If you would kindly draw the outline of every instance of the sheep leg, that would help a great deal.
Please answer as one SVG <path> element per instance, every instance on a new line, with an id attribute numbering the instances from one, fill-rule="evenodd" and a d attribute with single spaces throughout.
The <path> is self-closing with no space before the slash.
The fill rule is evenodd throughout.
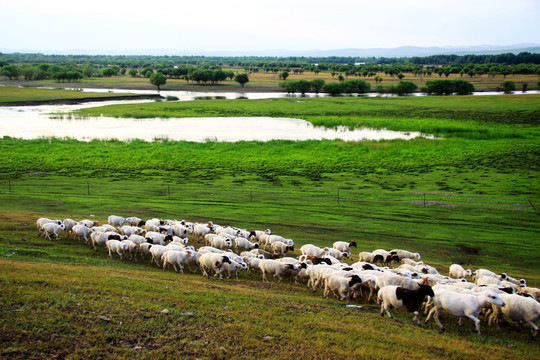
<path id="1" fill-rule="evenodd" d="M 435 308 L 434 307 L 435 311 L 434 314 L 434 318 L 436 322 L 441 329 L 442 330 L 444 331 L 445 329 L 443 325 L 440 321 L 439 316 L 439 310 Z"/>
<path id="2" fill-rule="evenodd" d="M 536 337 L 538 332 L 538 327 L 533 321 L 527 320 L 527 322 L 531 327 L 531 335 L 534 337 Z"/>
<path id="3" fill-rule="evenodd" d="M 419 311 L 414 311 L 415 316 L 413 317 L 412 321 L 416 321 L 418 326 L 419 325 L 420 325 Z"/>
<path id="4" fill-rule="evenodd" d="M 475 325 L 475 329 L 477 332 L 480 337 L 481 335 L 480 329 L 480 325 L 481 321 L 478 318 L 473 315 L 466 315 L 467 317 L 473 321 L 474 321 Z"/>

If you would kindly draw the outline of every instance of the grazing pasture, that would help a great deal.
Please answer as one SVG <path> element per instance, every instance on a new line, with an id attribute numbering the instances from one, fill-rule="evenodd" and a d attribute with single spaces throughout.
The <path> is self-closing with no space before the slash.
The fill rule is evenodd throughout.
<path id="1" fill-rule="evenodd" d="M 337 141 L 208 143 L 92 141 L 88 143 L 55 139 L 30 140 L 0 139 L 0 296 L 1 358 L 78 358 L 101 357 L 134 358 L 281 358 L 407 358 L 535 359 L 540 356 L 539 340 L 531 338 L 528 331 L 505 324 L 500 332 L 482 322 L 482 336 L 478 338 L 470 321 L 459 328 L 455 318 L 441 314 L 446 331 L 442 333 L 434 322 L 416 327 L 409 313 L 393 311 L 394 319 L 382 318 L 378 305 L 361 303 L 362 310 L 346 308 L 344 302 L 323 299 L 321 289 L 313 294 L 304 284 L 261 282 L 260 274 L 221 281 L 196 274 L 178 274 L 138 262 L 109 260 L 104 248 L 93 249 L 61 234 L 59 242 L 38 237 L 34 226 L 37 218 L 94 218 L 104 223 L 109 215 L 172 218 L 265 230 L 294 239 L 296 257 L 302 244 L 329 246 L 337 240 L 358 242 L 353 251 L 354 262 L 362 250 L 402 248 L 422 254 L 422 260 L 446 274 L 449 265 L 456 262 L 474 270 L 481 267 L 527 279 L 528 286 L 540 286 L 538 247 L 540 195 L 537 97 L 500 97 L 496 99 L 437 97 L 392 100 L 355 98 L 264 101 L 165 103 L 95 109 L 96 113 L 142 113 L 146 116 L 186 116 L 193 113 L 228 114 L 235 112 L 272 115 L 276 112 L 312 120 L 327 121 L 353 127 L 372 124 L 397 130 L 422 128 L 443 138 L 435 140 L 345 142 Z"/>

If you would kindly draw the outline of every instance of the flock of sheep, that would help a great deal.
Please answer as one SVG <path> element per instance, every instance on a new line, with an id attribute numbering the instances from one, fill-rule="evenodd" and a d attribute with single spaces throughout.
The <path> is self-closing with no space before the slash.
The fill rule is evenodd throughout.
<path id="1" fill-rule="evenodd" d="M 460 326 L 463 316 L 474 321 L 476 331 L 480 335 L 480 315 L 490 325 L 494 324 L 499 328 L 500 321 L 505 318 L 521 324 L 526 323 L 530 325 L 532 335 L 536 337 L 538 330 L 536 323 L 540 316 L 540 289 L 526 286 L 526 280 L 513 278 L 505 273 L 498 274 L 486 269 L 478 269 L 474 272 L 457 264 L 450 265 L 449 276 L 441 275 L 436 268 L 420 261 L 420 254 L 398 249 L 389 251 L 378 249 L 372 252 L 359 252 L 359 261 L 349 264 L 341 260 L 352 258 L 351 247 L 357 247 L 355 242 L 336 241 L 331 247 L 321 248 L 310 243 L 299 248 L 302 254 L 296 258 L 286 256 L 289 251 L 294 251 L 294 241 L 271 233 L 270 229 L 253 231 L 208 223 L 192 223 L 185 221 L 154 219 L 144 221 L 136 217 L 125 218 L 111 214 L 107 224 L 102 225 L 90 220 L 75 221 L 70 219 L 60 220 L 40 218 L 36 223 L 38 233 L 51 240 L 58 239 L 61 231 L 65 231 L 67 236 L 89 244 L 95 249 L 98 245 L 106 248 L 111 259 L 115 256 L 132 261 L 147 260 L 165 270 L 172 267 L 176 272 L 183 272 L 186 266 L 192 273 L 200 269 L 203 276 L 238 277 L 238 271 L 261 272 L 263 281 L 269 281 L 269 275 L 279 282 L 288 277 L 296 283 L 302 279 L 313 292 L 323 288 L 323 296 L 327 298 L 331 295 L 350 303 L 353 299 L 381 303 L 381 315 L 392 317 L 389 308 L 404 309 L 415 314 L 413 320 L 420 324 L 420 313 L 427 315 L 425 322 L 433 317 L 440 328 L 445 329 L 439 318 L 441 311 L 459 318 Z M 187 244 L 197 244 L 199 249 Z"/>

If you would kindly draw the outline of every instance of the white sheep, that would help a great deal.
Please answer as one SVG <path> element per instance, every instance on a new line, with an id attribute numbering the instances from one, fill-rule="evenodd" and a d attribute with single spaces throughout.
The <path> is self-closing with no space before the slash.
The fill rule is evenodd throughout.
<path id="1" fill-rule="evenodd" d="M 459 325 L 461 325 L 461 317 L 465 316 L 472 320 L 475 324 L 475 328 L 479 336 L 480 334 L 480 320 L 478 317 L 481 311 L 490 304 L 501 306 L 505 305 L 505 303 L 501 297 L 494 292 L 489 291 L 476 294 L 471 294 L 449 290 L 444 288 L 434 292 L 436 293 L 433 299 L 433 307 L 430 311 L 425 321 L 427 322 L 433 314 L 435 320 L 441 329 L 444 330 L 444 327 L 440 321 L 439 318 L 440 311 L 443 310 L 455 316 L 459 317 Z"/>
<path id="2" fill-rule="evenodd" d="M 271 249 L 275 255 L 287 255 L 285 254 L 289 251 L 294 251 L 294 247 L 282 242 L 278 241 L 271 243 Z"/>
<path id="3" fill-rule="evenodd" d="M 188 250 L 171 250 L 166 252 L 162 256 L 163 267 L 164 271 L 169 265 L 172 265 L 175 271 L 183 273 L 184 265 L 189 258 L 194 255 L 194 251 Z"/>
<path id="4" fill-rule="evenodd" d="M 319 257 L 322 257 L 327 253 L 328 249 L 327 247 L 323 248 L 321 248 L 312 244 L 305 244 L 299 249 L 302 253 L 302 255 L 311 255 Z"/>
<path id="5" fill-rule="evenodd" d="M 135 226 L 128 225 L 124 225 L 119 229 L 121 233 L 129 237 L 130 236 L 135 234 L 136 235 L 142 235 L 146 233 L 146 230 L 142 228 Z"/>
<path id="6" fill-rule="evenodd" d="M 202 274 L 206 277 L 210 277 L 208 273 L 211 270 L 215 272 L 215 275 L 219 275 L 219 276 L 222 281 L 223 277 L 221 270 L 223 263 L 230 263 L 230 258 L 221 254 L 209 252 L 201 255 L 199 259 L 199 262 Z"/>
<path id="7" fill-rule="evenodd" d="M 88 243 L 90 240 L 90 236 L 95 230 L 84 225 L 78 224 L 79 225 L 75 225 L 72 229 L 73 236 L 80 242 L 81 238 L 85 240 L 85 243 Z"/>
<path id="8" fill-rule="evenodd" d="M 468 276 L 472 276 L 472 271 L 469 269 L 465 270 L 461 265 L 457 264 L 451 264 L 449 268 L 449 276 L 452 277 L 460 279 L 463 278 L 463 279 L 467 277 Z"/>
<path id="9" fill-rule="evenodd" d="M 217 235 L 219 236 L 214 236 L 210 238 L 210 246 L 212 246 L 215 248 L 222 250 L 230 249 L 232 246 L 232 241 L 229 237 L 221 236 Z"/>
<path id="10" fill-rule="evenodd" d="M 489 324 L 496 323 L 498 329 L 499 329 L 498 318 L 501 313 L 510 320 L 522 322 L 523 321 L 527 322 L 531 327 L 531 335 L 536 338 L 538 331 L 538 327 L 536 323 L 540 318 L 540 303 L 534 299 L 529 297 L 526 297 L 514 294 L 499 294 L 505 305 L 501 307 L 500 306 L 496 306 L 493 313 L 489 319 Z"/>
<path id="11" fill-rule="evenodd" d="M 262 280 L 269 282 L 266 275 L 272 275 L 273 277 L 278 279 L 278 283 L 283 280 L 283 277 L 287 275 L 291 275 L 297 282 L 296 277 L 302 266 L 300 266 L 279 261 L 270 259 L 266 259 L 260 262 L 259 267 L 262 273 Z"/>
<path id="12" fill-rule="evenodd" d="M 123 217 L 114 215 L 110 215 L 108 218 L 108 223 L 112 226 L 116 227 L 117 228 L 121 227 L 126 221 L 127 220 Z"/>
<path id="13" fill-rule="evenodd" d="M 91 228 L 95 226 L 99 226 L 99 222 L 97 221 L 86 219 L 84 219 L 78 222 L 80 223 L 78 224 L 82 225 L 87 226 L 85 227 Z"/>
<path id="14" fill-rule="evenodd" d="M 362 285 L 363 281 L 358 275 L 354 274 L 350 276 L 343 276 L 339 274 L 335 273 L 331 274 L 325 278 L 325 283 L 324 298 L 328 299 L 330 292 L 332 292 L 337 299 L 342 300 L 347 299 L 347 303 L 349 303 L 353 293 Z"/>
<path id="15" fill-rule="evenodd" d="M 175 249 L 172 249 L 163 245 L 157 245 L 155 244 L 149 248 L 149 252 L 152 257 L 151 260 L 151 264 L 155 263 L 157 267 L 161 267 L 162 266 L 161 262 L 164 254 L 169 251 L 173 251 Z"/>
<path id="16" fill-rule="evenodd" d="M 129 217 L 125 219 L 127 223 L 128 223 L 132 226 L 142 227 L 145 223 L 145 221 L 144 221 L 140 218 L 133 216 L 134 217 Z"/>
<path id="17" fill-rule="evenodd" d="M 106 249 L 107 247 L 109 258 L 113 259 L 112 253 L 117 253 L 120 258 L 120 260 L 123 260 L 123 257 L 125 253 L 129 250 L 129 245 L 118 240 L 109 240 L 105 242 Z"/>
<path id="18" fill-rule="evenodd" d="M 517 293 L 523 295 L 529 295 L 536 299 L 536 300 L 540 302 L 540 289 L 533 287 L 528 287 L 524 286 L 526 287 L 518 287 L 517 289 Z"/>
<path id="19" fill-rule="evenodd" d="M 275 235 L 271 234 L 266 237 L 266 240 L 264 244 L 266 248 L 270 246 L 271 248 L 271 244 L 278 241 L 281 242 L 285 243 L 290 246 L 294 246 L 294 242 L 292 239 L 288 239 L 278 235 Z"/>
<path id="20" fill-rule="evenodd" d="M 151 257 L 150 249 L 152 248 L 153 244 L 147 243 L 149 242 L 139 243 L 139 250 L 141 254 L 141 258 L 143 262 L 146 255 Z"/>
<path id="21" fill-rule="evenodd" d="M 414 253 L 406 250 L 398 249 L 394 249 L 388 252 L 391 255 L 397 255 L 399 259 L 399 260 L 396 261 L 400 261 L 406 258 L 411 259 L 416 259 L 420 260 L 421 258 L 420 254 L 418 253 Z"/>
<path id="22" fill-rule="evenodd" d="M 516 279 L 510 276 L 505 273 L 501 273 L 500 276 L 502 280 L 510 282 L 520 287 L 527 286 L 526 281 L 525 279 Z"/>
<path id="23" fill-rule="evenodd" d="M 357 245 L 355 241 L 349 242 L 341 241 L 337 241 L 333 243 L 333 249 L 335 249 L 343 253 L 347 253 L 348 254 L 347 258 L 349 258 L 351 254 L 351 247 L 357 247 Z"/>
<path id="24" fill-rule="evenodd" d="M 106 242 L 110 240 L 116 240 L 121 241 L 128 237 L 126 237 L 114 232 L 109 232 L 93 231 L 90 236 L 92 241 L 92 244 L 93 248 L 97 250 L 96 245 L 105 246 L 106 246 Z"/>
<path id="25" fill-rule="evenodd" d="M 77 221 L 67 218 L 69 219 L 64 219 L 62 223 L 63 223 L 65 227 L 64 231 L 65 229 L 66 234 L 70 236 L 70 238 L 73 234 L 73 227 L 77 225 L 78 223 Z"/>
<path id="26" fill-rule="evenodd" d="M 243 262 L 239 262 L 232 259 L 231 259 L 230 263 L 223 263 L 221 271 L 227 273 L 227 278 L 230 278 L 232 273 L 234 273 L 236 277 L 237 281 L 238 279 L 238 271 L 242 270 L 246 270 L 249 268 L 248 267 L 247 263 Z"/>
<path id="27" fill-rule="evenodd" d="M 425 280 L 418 280 L 412 279 L 402 276 L 397 275 L 389 272 L 385 272 L 378 276 L 377 275 L 376 284 L 379 289 L 387 286 L 392 285 L 399 286 L 411 290 L 417 290 L 424 281 Z"/>
<path id="28" fill-rule="evenodd" d="M 54 236 L 56 240 L 60 240 L 59 235 L 60 231 L 65 229 L 65 225 L 61 222 L 60 225 L 55 222 L 50 222 L 42 225 L 41 229 L 42 229 L 44 236 L 50 240 L 52 240 L 50 235 L 54 235 Z"/>
<path id="29" fill-rule="evenodd" d="M 122 240 L 120 241 L 124 244 L 127 244 L 128 246 L 128 250 L 127 248 L 126 254 L 129 260 L 132 260 L 137 261 L 137 256 L 136 258 L 139 248 L 139 244 L 132 241 L 128 239 Z"/>
<path id="30" fill-rule="evenodd" d="M 337 260 L 341 260 L 344 258 L 349 258 L 349 253 L 345 251 L 343 251 L 333 248 L 328 248 L 327 253 L 327 255 L 329 255 L 337 259 Z"/>
<path id="31" fill-rule="evenodd" d="M 215 233 L 215 228 L 211 221 L 207 223 L 209 224 L 195 224 L 193 230 L 193 236 L 197 238 L 204 238 L 205 235 L 211 233 Z"/>
<path id="32" fill-rule="evenodd" d="M 44 234 L 43 228 L 42 228 L 44 224 L 49 223 L 54 223 L 61 226 L 62 222 L 61 220 L 54 220 L 47 218 L 39 218 L 36 222 L 36 226 L 38 234 L 39 235 Z"/>
<path id="33" fill-rule="evenodd" d="M 172 235 L 165 235 L 158 232 L 152 231 L 148 231 L 145 235 L 146 240 L 150 243 L 158 245 L 165 245 L 167 241 L 172 241 L 173 238 Z"/>
<path id="34" fill-rule="evenodd" d="M 256 249 L 260 248 L 258 243 L 254 243 L 243 237 L 238 237 L 234 239 L 234 248 L 238 250 L 249 250 Z"/>

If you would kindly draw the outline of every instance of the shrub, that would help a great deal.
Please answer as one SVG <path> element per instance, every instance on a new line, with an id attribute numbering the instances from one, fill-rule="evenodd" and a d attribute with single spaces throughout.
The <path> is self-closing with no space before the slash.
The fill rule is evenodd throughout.
<path id="1" fill-rule="evenodd" d="M 325 92 L 331 95 L 338 95 L 344 92 L 343 84 L 341 83 L 328 83 L 330 84 L 326 84 L 323 89 L 324 91 Z"/>
<path id="2" fill-rule="evenodd" d="M 418 88 L 418 86 L 412 82 L 408 81 L 400 81 L 397 86 L 392 91 L 401 96 L 402 95 L 414 93 Z"/>
<path id="3" fill-rule="evenodd" d="M 504 93 L 508 94 L 516 90 L 516 86 L 514 82 L 512 81 L 505 81 L 499 85 L 501 86 L 501 87 L 504 92 Z"/>
<path id="4" fill-rule="evenodd" d="M 180 99 L 176 96 L 174 96 L 168 95 L 166 98 L 167 101 L 177 101 Z"/>

